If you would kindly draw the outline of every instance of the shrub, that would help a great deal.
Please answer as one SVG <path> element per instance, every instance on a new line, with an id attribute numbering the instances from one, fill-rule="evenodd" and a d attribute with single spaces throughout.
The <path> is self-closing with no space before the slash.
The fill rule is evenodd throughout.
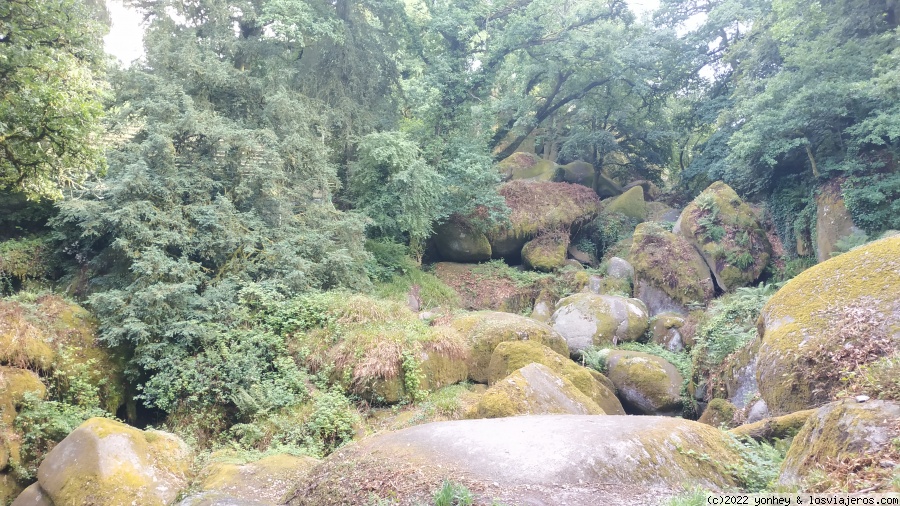
<path id="1" fill-rule="evenodd" d="M 474 502 L 474 497 L 470 490 L 462 485 L 445 479 L 440 489 L 435 494 L 433 500 L 435 506 L 471 506 Z"/>

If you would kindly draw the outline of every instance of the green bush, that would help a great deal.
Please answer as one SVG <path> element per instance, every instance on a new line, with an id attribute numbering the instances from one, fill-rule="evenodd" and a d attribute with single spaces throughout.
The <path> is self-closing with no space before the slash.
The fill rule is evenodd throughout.
<path id="1" fill-rule="evenodd" d="M 435 506 L 471 506 L 474 502 L 474 497 L 470 490 L 462 485 L 445 479 L 440 489 L 435 494 L 433 500 Z"/>
<path id="2" fill-rule="evenodd" d="M 744 491 L 751 493 L 757 493 L 769 490 L 779 476 L 780 469 L 789 445 L 776 443 L 772 444 L 756 441 L 751 438 L 746 438 L 739 440 L 735 438 L 732 444 L 739 452 L 742 458 L 742 463 L 731 468 Z"/>

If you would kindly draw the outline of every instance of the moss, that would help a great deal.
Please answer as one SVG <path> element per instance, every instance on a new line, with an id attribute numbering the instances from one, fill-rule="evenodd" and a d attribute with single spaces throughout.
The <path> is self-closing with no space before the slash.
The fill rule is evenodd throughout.
<path id="1" fill-rule="evenodd" d="M 817 410 L 811 409 L 797 412 L 777 417 L 767 418 L 750 424 L 746 424 L 733 428 L 729 432 L 739 437 L 747 437 L 757 440 L 771 440 L 788 438 L 793 437 L 797 434 L 809 418 Z"/>
<path id="2" fill-rule="evenodd" d="M 649 318 L 646 307 L 643 302 L 637 299 L 610 295 L 599 295 L 591 293 L 578 293 L 562 299 L 557 304 L 557 310 L 551 322 L 552 326 L 565 335 L 571 346 L 580 349 L 590 345 L 599 346 L 640 339 L 648 328 Z"/>
<path id="3" fill-rule="evenodd" d="M 717 398 L 711 400 L 698 421 L 705 424 L 715 427 L 727 426 L 731 426 L 737 408 L 727 400 Z"/>
<path id="4" fill-rule="evenodd" d="M 434 244 L 443 259 L 455 262 L 476 262 L 488 260 L 492 257 L 491 245 L 486 235 L 467 223 L 460 220 L 453 220 L 440 225 L 435 229 Z"/>
<path id="5" fill-rule="evenodd" d="M 556 234 L 543 234 L 525 244 L 521 253 L 523 261 L 526 267 L 535 270 L 550 272 L 561 268 L 565 265 L 568 242 L 568 238 L 567 234 L 554 233 Z"/>
<path id="6" fill-rule="evenodd" d="M 494 349 L 502 342 L 507 341 L 532 340 L 546 345 L 558 353 L 568 356 L 569 352 L 565 339 L 547 325 L 532 319 L 508 313 L 492 312 L 478 312 L 464 315 L 453 320 L 450 325 L 465 338 L 470 348 L 470 354 L 467 358 L 469 380 L 481 383 L 487 383 L 489 366 Z"/>
<path id="7" fill-rule="evenodd" d="M 517 152 L 504 159 L 497 164 L 497 170 L 502 174 L 505 179 L 520 180 L 551 181 L 554 177 L 557 170 L 557 166 L 554 162 L 542 159 L 533 153 Z"/>
<path id="8" fill-rule="evenodd" d="M 817 377 L 816 368 L 834 368 L 834 364 L 820 359 L 824 355 L 835 351 L 845 343 L 834 337 L 834 324 L 830 315 L 833 311 L 859 304 L 872 308 L 882 315 L 882 324 L 900 317 L 896 294 L 900 291 L 900 236 L 880 240 L 836 257 L 808 269 L 791 280 L 774 295 L 763 308 L 759 321 L 759 331 L 762 341 L 759 354 L 758 382 L 761 394 L 772 412 L 777 414 L 788 413 L 814 407 L 826 400 L 841 387 L 839 383 L 812 385 L 807 378 Z"/>
<path id="9" fill-rule="evenodd" d="M 593 165 L 584 161 L 577 160 L 559 167 L 560 176 L 563 182 L 577 184 L 588 187 L 592 187 L 594 177 L 595 169 Z"/>
<path id="10" fill-rule="evenodd" d="M 10 425 L 16 417 L 18 408 L 24 399 L 26 393 L 33 393 L 42 399 L 46 397 L 47 390 L 37 374 L 27 370 L 0 366 L 0 422 Z"/>
<path id="11" fill-rule="evenodd" d="M 591 398 L 586 395 L 570 381 L 550 368 L 541 364 L 528 364 L 495 383 L 484 394 L 467 418 L 496 418 L 509 416 L 526 415 L 551 414 L 555 413 L 601 415 L 606 413 Z"/>
<path id="12" fill-rule="evenodd" d="M 705 304 L 714 296 L 714 288 L 709 269 L 705 262 L 687 240 L 668 231 L 656 223 L 642 223 L 636 228 L 631 251 L 631 262 L 635 270 L 635 278 L 636 296 L 647 296 L 641 292 L 644 284 L 660 290 L 675 303 L 683 307 L 694 303 Z"/>
<path id="13" fill-rule="evenodd" d="M 682 212 L 680 219 L 680 233 L 698 248 L 712 271 L 720 287 L 725 290 L 733 290 L 739 286 L 745 286 L 757 280 L 763 272 L 768 263 L 772 253 L 771 246 L 765 233 L 750 207 L 742 201 L 732 188 L 720 181 L 712 184 L 692 201 Z"/>
<path id="14" fill-rule="evenodd" d="M 632 218 L 642 221 L 647 218 L 648 210 L 644 197 L 643 187 L 635 186 L 611 201 L 605 208 L 605 212 L 612 213 L 620 213 Z"/>
<path id="15" fill-rule="evenodd" d="M 608 376 L 616 386 L 625 407 L 642 414 L 671 414 L 681 409 L 681 389 L 684 379 L 673 365 L 658 357 L 642 352 L 610 350 L 607 356 Z"/>
<path id="16" fill-rule="evenodd" d="M 249 501 L 263 501 L 280 504 L 282 498 L 294 484 L 305 476 L 320 461 L 309 457 L 299 457 L 287 454 L 274 454 L 253 462 L 238 464 L 230 462 L 212 462 L 201 471 L 200 489 L 204 491 L 217 491 L 225 493 L 231 499 L 241 499 Z"/>
<path id="17" fill-rule="evenodd" d="M 821 189 L 816 199 L 816 228 L 815 232 L 816 242 L 816 256 L 819 262 L 827 260 L 837 251 L 837 243 L 843 238 L 852 234 L 856 227 L 842 197 L 839 185 L 829 185 Z"/>
<path id="18" fill-rule="evenodd" d="M 500 343 L 495 349 L 491 359 L 488 371 L 489 384 L 496 383 L 515 371 L 531 363 L 537 363 L 549 368 L 570 382 L 608 414 L 624 414 L 623 408 L 614 394 L 615 389 L 610 381 L 599 373 L 581 366 L 570 359 L 536 341 L 511 341 Z"/>
<path id="19" fill-rule="evenodd" d="M 599 199 L 593 191 L 582 186 L 565 183 L 512 181 L 501 186 L 498 191 L 504 197 L 511 212 L 509 226 L 500 228 L 488 234 L 493 237 L 502 234 L 510 234 L 516 237 L 532 237 L 540 231 L 568 228 L 575 224 L 588 221 L 597 214 L 599 206 Z"/>

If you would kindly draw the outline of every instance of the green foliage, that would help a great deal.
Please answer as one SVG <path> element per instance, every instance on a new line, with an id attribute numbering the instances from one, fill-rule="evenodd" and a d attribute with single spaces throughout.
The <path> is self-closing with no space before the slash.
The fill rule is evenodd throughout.
<path id="1" fill-rule="evenodd" d="M 864 232 L 857 230 L 853 230 L 851 233 L 838 239 L 835 243 L 831 257 L 850 251 L 855 248 L 863 245 L 869 242 L 869 236 Z"/>
<path id="2" fill-rule="evenodd" d="M 797 247 L 798 240 L 806 242 L 812 239 L 812 232 L 815 228 L 816 212 L 816 206 L 814 196 L 810 188 L 807 188 L 802 179 L 798 177 L 782 178 L 781 184 L 769 195 L 766 201 L 766 211 L 774 223 L 776 232 L 783 244 L 787 259 L 796 259 L 798 254 Z M 812 245 L 808 245 L 811 251 Z"/>
<path id="3" fill-rule="evenodd" d="M 0 242 L 0 294 L 13 292 L 15 288 L 19 287 L 29 281 L 35 280 L 40 281 L 47 277 L 51 270 L 53 262 L 49 238 L 45 236 L 31 236 L 18 239 L 11 239 Z"/>
<path id="4" fill-rule="evenodd" d="M 434 494 L 433 501 L 434 506 L 471 506 L 474 502 L 474 497 L 470 490 L 462 485 L 445 479 L 440 489 Z"/>
<path id="5" fill-rule="evenodd" d="M 844 199 L 848 209 L 853 217 L 854 223 L 873 235 L 888 229 L 900 229 L 900 172 L 868 174 L 864 173 L 850 177 L 842 187 Z"/>
<path id="6" fill-rule="evenodd" d="M 621 240 L 633 234 L 635 228 L 637 224 L 637 220 L 628 217 L 620 213 L 611 213 L 601 212 L 600 215 L 591 222 L 587 229 L 593 232 L 592 234 L 594 245 L 594 249 L 601 255 L 612 247 Z"/>
<path id="7" fill-rule="evenodd" d="M 371 258 L 366 264 L 366 271 L 370 279 L 374 281 L 383 282 L 389 281 L 396 276 L 405 274 L 410 270 L 416 268 L 415 263 L 409 257 L 409 251 L 406 246 L 389 240 L 366 240 L 365 249 L 371 254 Z"/>
<path id="8" fill-rule="evenodd" d="M 731 354 L 742 347 L 756 337 L 756 322 L 762 308 L 766 302 L 777 290 L 777 285 L 761 284 L 757 287 L 740 287 L 735 292 L 714 301 L 710 307 L 705 318 L 701 322 L 695 335 L 695 344 L 691 351 L 693 365 L 696 371 L 705 375 L 716 368 Z"/>
<path id="9" fill-rule="evenodd" d="M 742 462 L 736 466 L 730 466 L 731 470 L 740 483 L 743 490 L 749 493 L 758 493 L 770 490 L 779 476 L 781 465 L 787 452 L 789 444 L 770 444 L 764 441 L 756 441 L 750 438 L 746 438 L 739 440 L 735 439 L 732 444 L 739 452 L 742 458 Z"/>
<path id="10" fill-rule="evenodd" d="M 314 399 L 312 415 L 307 423 L 306 427 L 317 439 L 323 443 L 326 454 L 330 452 L 351 440 L 355 432 L 355 425 L 359 423 L 359 415 L 345 396 L 338 391 L 330 391 L 319 395 Z"/>
<path id="11" fill-rule="evenodd" d="M 410 351 L 407 350 L 401 353 L 401 366 L 404 388 L 404 390 L 410 401 L 417 402 L 424 400 L 428 395 L 428 391 L 423 388 L 423 383 L 426 379 L 421 367 L 420 361 L 416 355 Z"/>
<path id="12" fill-rule="evenodd" d="M 877 399 L 900 401 L 900 357 L 896 354 L 879 358 L 874 361 L 862 365 L 842 379 L 847 382 L 848 391 L 868 395 Z"/>
<path id="13" fill-rule="evenodd" d="M 699 486 L 670 499 L 665 504 L 665 506 L 703 506 L 707 504 L 707 499 L 709 495 L 708 491 L 700 487 Z"/>
<path id="14" fill-rule="evenodd" d="M 0 4 L 0 42 L 4 49 L 0 61 L 0 154 L 0 190 L 14 190 L 32 198 L 61 198 L 63 188 L 80 185 L 88 177 L 104 169 L 103 149 L 98 139 L 105 95 L 103 37 L 105 30 L 94 3 L 81 0 L 52 0 L 37 2 L 26 0 L 8 0 Z"/>

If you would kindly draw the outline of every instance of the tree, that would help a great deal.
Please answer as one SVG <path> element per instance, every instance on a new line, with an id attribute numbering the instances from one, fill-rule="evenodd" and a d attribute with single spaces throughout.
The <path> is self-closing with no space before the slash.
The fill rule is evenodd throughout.
<path id="1" fill-rule="evenodd" d="M 105 58 L 102 46 L 102 37 L 107 27 L 98 19 L 102 14 L 97 7 L 82 0 L 6 0 L 0 4 L 0 190 L 21 192 L 31 198 L 61 198 L 63 188 L 77 186 L 92 174 L 102 172 L 104 165 L 103 151 L 100 144 L 102 105 L 106 90 L 104 78 Z"/>

